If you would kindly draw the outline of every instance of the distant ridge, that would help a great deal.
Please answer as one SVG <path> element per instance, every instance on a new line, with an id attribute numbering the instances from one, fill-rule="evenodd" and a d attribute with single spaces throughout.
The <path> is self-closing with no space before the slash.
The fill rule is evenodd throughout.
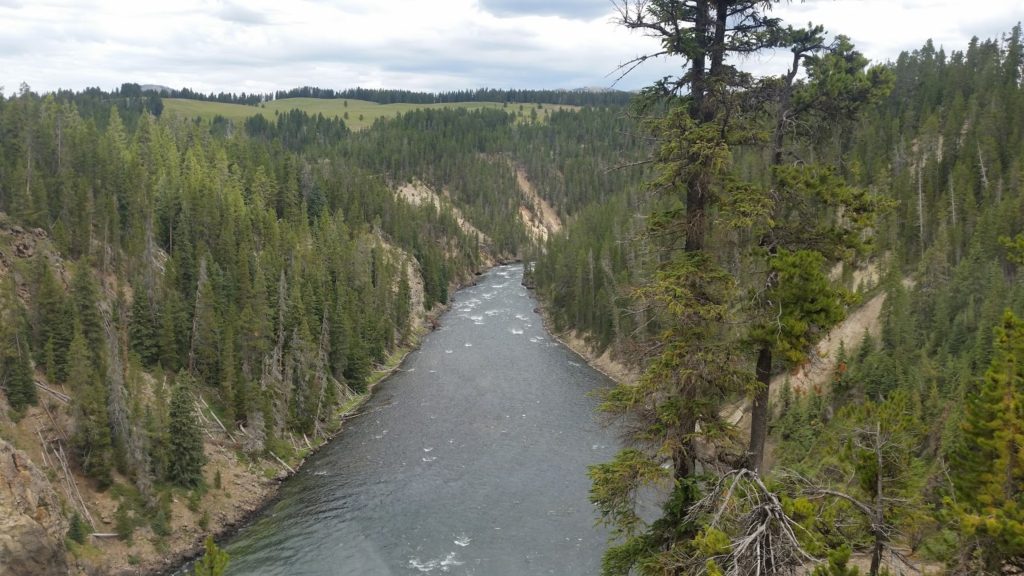
<path id="1" fill-rule="evenodd" d="M 140 92 L 152 92 L 164 97 L 255 106 L 269 101 L 290 98 L 341 99 L 361 100 L 383 104 L 438 104 L 472 102 L 495 102 L 509 104 L 549 104 L 579 106 L 618 107 L 627 105 L 635 93 L 603 87 L 585 87 L 569 89 L 503 89 L 485 88 L 436 92 L 422 92 L 398 89 L 363 88 L 359 87 L 340 90 L 307 86 L 267 93 L 239 93 L 223 92 L 206 94 L 187 88 L 176 89 L 156 84 L 137 85 Z"/>
<path id="2" fill-rule="evenodd" d="M 344 98 L 363 100 L 384 104 L 408 103 L 417 104 L 433 104 L 467 102 L 534 103 L 555 104 L 581 106 L 624 106 L 632 99 L 633 93 L 609 89 L 596 90 L 591 88 L 533 90 L 529 89 L 503 89 L 483 88 L 472 90 L 461 90 L 442 92 L 417 92 L 409 90 L 358 88 L 341 90 L 327 89 L 307 86 L 286 91 L 277 91 L 274 95 L 275 99 L 299 97 L 330 99 Z"/>

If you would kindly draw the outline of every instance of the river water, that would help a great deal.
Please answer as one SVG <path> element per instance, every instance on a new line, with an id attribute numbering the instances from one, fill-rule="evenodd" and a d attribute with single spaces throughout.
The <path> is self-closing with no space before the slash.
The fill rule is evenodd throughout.
<path id="1" fill-rule="evenodd" d="M 280 500 L 228 543 L 229 575 L 398 575 L 443 574 L 487 576 L 590 575 L 598 573 L 607 533 L 595 525 L 596 514 L 588 499 L 587 465 L 608 460 L 619 446 L 614 431 L 601 425 L 595 415 L 596 400 L 590 393 L 611 383 L 550 337 L 534 309 L 536 304 L 521 285 L 522 266 L 502 266 L 481 277 L 477 285 L 458 292 L 439 329 L 426 336 L 420 349 L 410 354 L 397 373 L 379 386 L 373 398 L 346 424 L 343 432 L 282 486 Z"/>

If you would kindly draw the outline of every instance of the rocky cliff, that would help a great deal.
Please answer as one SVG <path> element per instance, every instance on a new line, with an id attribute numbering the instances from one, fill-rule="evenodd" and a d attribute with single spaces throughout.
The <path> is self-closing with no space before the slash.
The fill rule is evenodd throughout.
<path id="1" fill-rule="evenodd" d="M 4 440 L 0 440 L 0 576 L 21 576 L 35 574 L 64 574 L 68 572 L 67 560 L 63 539 L 67 529 L 66 521 L 61 513 L 59 500 L 43 472 L 29 460 L 27 455 Z"/>

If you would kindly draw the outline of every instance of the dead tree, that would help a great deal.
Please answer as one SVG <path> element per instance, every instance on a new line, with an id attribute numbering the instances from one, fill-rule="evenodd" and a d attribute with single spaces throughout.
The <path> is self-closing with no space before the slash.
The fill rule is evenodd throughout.
<path id="1" fill-rule="evenodd" d="M 147 500 L 152 500 L 154 495 L 150 456 L 146 445 L 146 435 L 137 422 L 132 422 L 129 406 L 129 397 L 132 392 L 128 388 L 128 370 L 126 360 L 128 353 L 128 343 L 126 306 L 122 304 L 110 310 L 106 307 L 101 307 L 101 318 L 107 345 L 107 366 L 108 400 L 107 409 L 113 438 L 124 454 L 135 478 L 135 485 Z M 119 315 L 113 318 L 115 312 Z"/>
<path id="2" fill-rule="evenodd" d="M 328 314 L 326 306 L 322 318 L 322 322 L 315 365 L 315 380 L 318 387 L 318 398 L 314 422 L 314 440 L 322 434 L 326 436 L 321 429 L 321 422 L 326 394 L 328 388 L 341 389 L 343 397 L 347 398 L 352 395 L 352 391 L 347 385 L 340 383 L 330 374 L 328 356 L 330 342 L 329 337 L 330 325 L 328 319 Z"/>
<path id="3" fill-rule="evenodd" d="M 896 435 L 883 430 L 881 422 L 876 420 L 873 426 L 853 430 L 851 442 L 862 456 L 861 463 L 869 471 L 869 476 L 862 476 L 862 487 L 867 497 L 858 497 L 846 492 L 825 486 L 820 486 L 800 477 L 804 494 L 811 497 L 828 497 L 845 501 L 866 518 L 869 524 L 869 531 L 873 538 L 869 576 L 879 575 L 884 557 L 887 552 L 892 559 L 916 573 L 917 569 L 906 557 L 893 547 L 892 543 L 899 529 L 890 521 L 894 507 L 907 505 L 909 500 L 893 495 L 903 480 L 900 476 L 907 473 L 900 454 L 906 451 L 906 446 L 897 439 Z"/>
<path id="4" fill-rule="evenodd" d="M 201 257 L 200 261 L 197 284 L 196 287 L 192 326 L 190 336 L 190 342 L 188 358 L 188 374 L 195 376 L 196 343 L 200 328 L 200 314 L 202 286 L 208 281 L 208 275 L 205 257 Z"/>
<path id="5" fill-rule="evenodd" d="M 709 492 L 690 509 L 686 522 L 702 522 L 709 528 L 720 530 L 730 536 L 730 545 L 727 553 L 710 558 L 690 558 L 687 563 L 692 565 L 691 573 L 706 574 L 708 561 L 713 561 L 727 576 L 774 575 L 794 575 L 803 573 L 805 565 L 820 563 L 817 559 L 805 552 L 797 535 L 803 528 L 786 514 L 778 496 L 767 488 L 756 472 L 748 469 L 737 469 L 724 474 Z"/>

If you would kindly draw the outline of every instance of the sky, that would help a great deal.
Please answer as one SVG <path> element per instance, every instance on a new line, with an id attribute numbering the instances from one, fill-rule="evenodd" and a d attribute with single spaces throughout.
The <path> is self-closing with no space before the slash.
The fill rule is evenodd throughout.
<path id="1" fill-rule="evenodd" d="M 192 88 L 199 91 L 265 92 L 307 85 L 329 88 L 369 87 L 435 91 L 471 88 L 550 88 L 611 87 L 617 78 L 616 67 L 638 55 L 658 50 L 658 41 L 616 26 L 613 0 L 161 0 L 0 0 L 0 84 L 9 95 L 24 82 L 37 92 L 98 86 L 107 90 L 128 82 Z M 971 37 L 998 38 L 1024 17 L 1024 0 L 808 0 L 779 4 L 774 12 L 791 24 L 822 23 L 830 33 L 850 36 L 859 49 L 875 62 L 895 59 L 900 51 L 917 49 L 929 38 L 949 51 L 964 48 Z M 649 61 L 614 86 L 631 91 L 678 70 L 677 60 Z M 762 72 L 780 71 L 789 61 L 784 55 L 769 55 L 741 63 L 744 68 Z"/>

